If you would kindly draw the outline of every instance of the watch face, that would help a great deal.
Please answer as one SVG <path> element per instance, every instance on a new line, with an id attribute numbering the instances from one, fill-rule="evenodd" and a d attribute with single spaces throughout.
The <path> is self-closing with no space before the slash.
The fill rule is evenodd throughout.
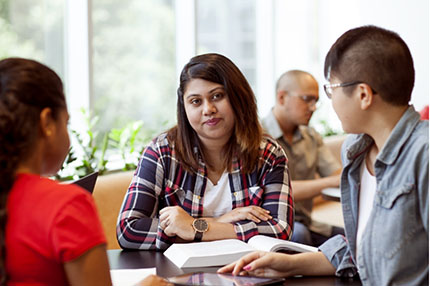
<path id="1" fill-rule="evenodd" d="M 196 231 L 203 232 L 207 231 L 208 227 L 208 224 L 206 220 L 202 219 L 196 219 L 193 224 L 196 230 Z"/>

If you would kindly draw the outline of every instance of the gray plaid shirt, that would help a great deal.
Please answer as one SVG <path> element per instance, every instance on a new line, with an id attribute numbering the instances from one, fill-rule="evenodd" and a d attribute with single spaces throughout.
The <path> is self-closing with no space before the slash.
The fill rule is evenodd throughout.
<path id="1" fill-rule="evenodd" d="M 324 144 L 322 138 L 315 129 L 307 126 L 299 126 L 293 137 L 292 144 L 289 144 L 283 137 L 282 131 L 272 111 L 262 120 L 262 125 L 266 132 L 278 141 L 283 148 L 288 158 L 288 167 L 290 174 L 291 180 L 310 180 L 315 179 L 317 174 L 323 177 L 330 176 L 336 171 L 341 168 L 341 166 L 328 148 Z M 331 226 L 323 223 L 312 221 L 311 214 L 313 203 L 312 199 L 307 199 L 299 202 L 295 202 L 295 219 L 309 227 L 312 231 L 329 236 L 331 233 Z"/>

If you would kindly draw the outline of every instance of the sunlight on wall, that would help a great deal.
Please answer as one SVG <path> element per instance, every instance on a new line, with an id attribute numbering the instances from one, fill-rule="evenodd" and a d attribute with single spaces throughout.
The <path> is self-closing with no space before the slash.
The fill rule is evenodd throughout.
<path id="1" fill-rule="evenodd" d="M 275 79 L 285 71 L 291 69 L 303 69 L 313 74 L 320 83 L 320 98 L 322 106 L 314 115 L 313 122 L 325 117 L 334 128 L 340 128 L 340 123 L 323 91 L 322 86 L 326 81 L 323 75 L 323 66 L 326 53 L 337 38 L 346 31 L 355 27 L 372 24 L 397 32 L 409 46 L 414 60 L 416 77 L 411 103 L 419 110 L 429 102 L 429 2 L 425 0 L 419 0 L 411 2 L 396 0 L 351 0 L 347 1 L 337 0 L 318 1 L 282 0 L 276 0 L 275 17 Z M 263 113 L 267 112 L 267 103 L 264 110 L 259 110 Z M 268 99 L 274 101 L 274 96 Z"/>

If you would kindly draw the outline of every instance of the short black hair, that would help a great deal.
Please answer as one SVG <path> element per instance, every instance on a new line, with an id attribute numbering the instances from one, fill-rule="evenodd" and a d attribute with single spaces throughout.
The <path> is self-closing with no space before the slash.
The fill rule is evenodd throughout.
<path id="1" fill-rule="evenodd" d="M 360 81 L 368 84 L 373 90 L 377 92 L 384 101 L 394 105 L 407 105 L 410 100 L 412 91 L 414 84 L 415 75 L 412 56 L 408 47 L 397 33 L 375 26 L 363 26 L 346 31 L 332 46 L 327 54 L 325 59 L 324 74 L 326 79 L 330 80 L 331 77 L 335 77 L 344 82 Z"/>

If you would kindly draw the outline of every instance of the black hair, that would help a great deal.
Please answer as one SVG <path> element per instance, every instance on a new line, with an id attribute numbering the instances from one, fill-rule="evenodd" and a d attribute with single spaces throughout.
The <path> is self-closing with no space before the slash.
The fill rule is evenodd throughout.
<path id="1" fill-rule="evenodd" d="M 54 118 L 58 117 L 60 109 L 67 108 L 61 80 L 55 72 L 46 66 L 36 61 L 19 58 L 8 58 L 0 61 L 0 136 L 1 140 L 0 149 L 0 260 L 0 285 L 4 285 L 7 280 L 7 274 L 5 269 L 6 247 L 5 242 L 7 215 L 7 199 L 15 179 L 17 166 L 31 151 L 38 134 L 38 128 L 34 128 L 39 121 L 41 111 L 47 107 L 51 108 Z"/>
<path id="2" fill-rule="evenodd" d="M 384 101 L 394 105 L 407 105 L 410 100 L 413 87 L 415 74 L 414 70 L 413 61 L 409 48 L 397 33 L 381 28 L 374 26 L 363 26 L 346 31 L 332 46 L 326 56 L 325 60 L 324 73 L 327 80 L 331 78 L 335 77 L 344 82 L 352 82 L 356 81 L 363 82 L 369 85 Z"/>

